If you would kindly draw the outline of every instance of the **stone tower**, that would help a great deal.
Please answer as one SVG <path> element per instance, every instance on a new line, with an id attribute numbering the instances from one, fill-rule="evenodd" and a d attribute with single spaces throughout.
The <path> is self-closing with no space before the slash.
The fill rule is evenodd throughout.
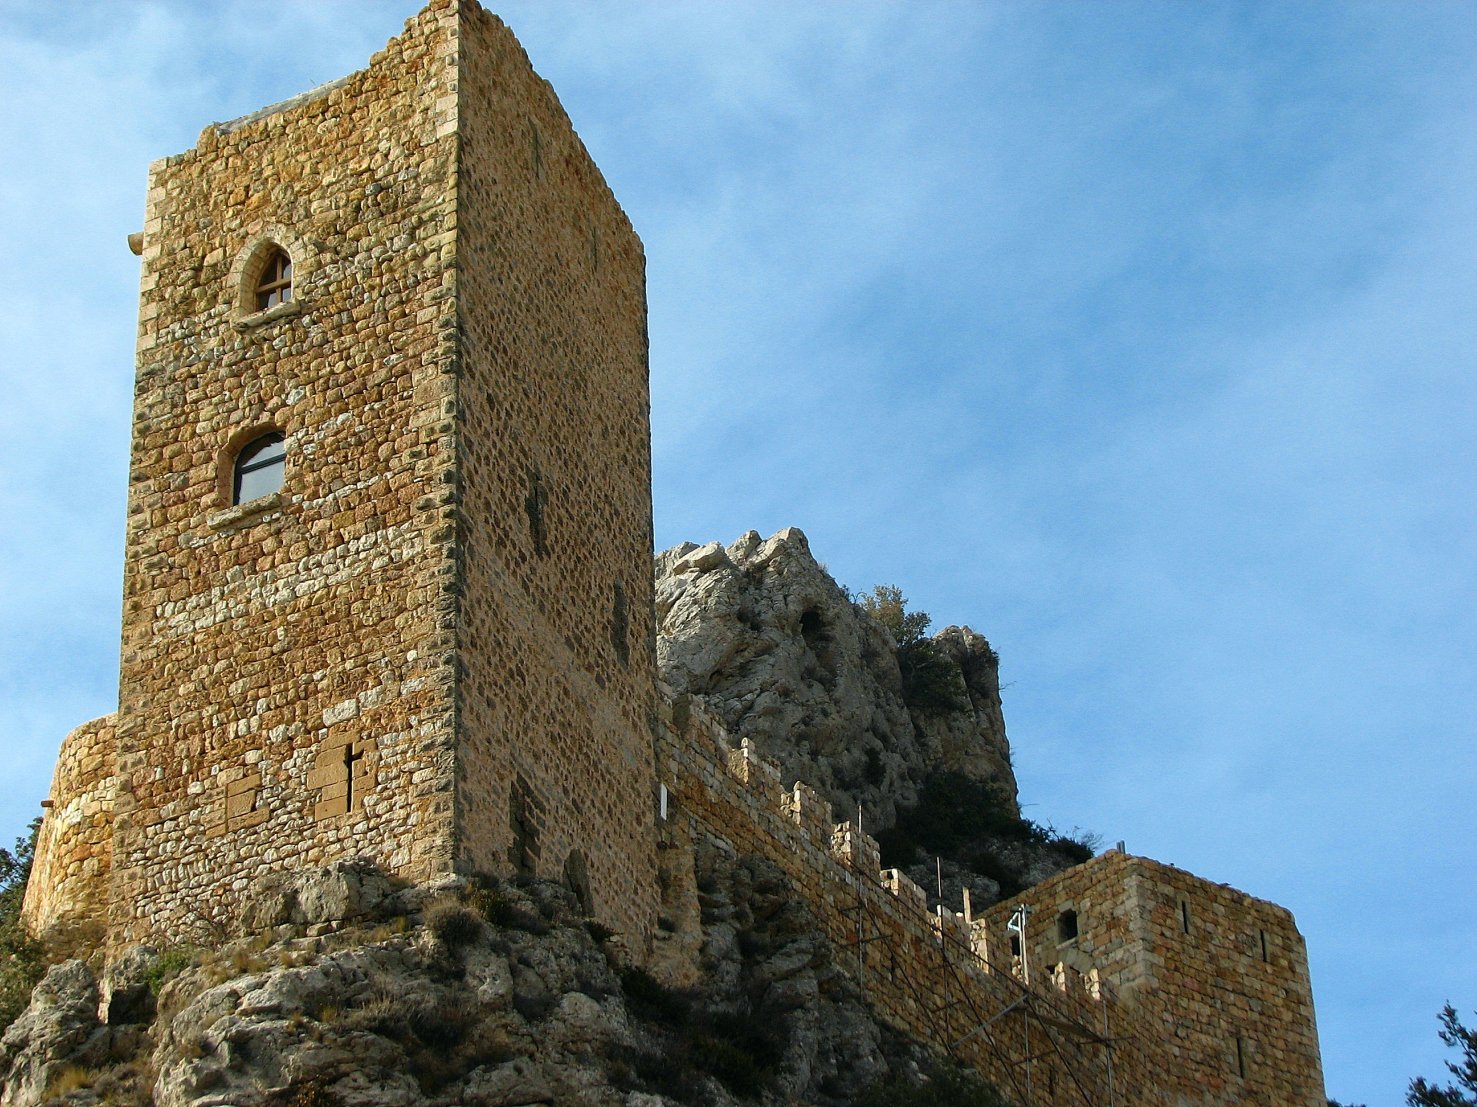
<path id="1" fill-rule="evenodd" d="M 135 417 L 129 496 L 109 907 L 115 941 L 229 919 L 234 901 L 262 871 L 362 856 L 412 880 L 454 873 L 525 871 L 570 882 L 595 916 L 644 944 L 656 907 L 649 415 L 643 248 L 556 99 L 506 27 L 471 0 L 435 0 L 358 73 L 202 133 L 196 148 L 152 165 L 144 230 Z"/>

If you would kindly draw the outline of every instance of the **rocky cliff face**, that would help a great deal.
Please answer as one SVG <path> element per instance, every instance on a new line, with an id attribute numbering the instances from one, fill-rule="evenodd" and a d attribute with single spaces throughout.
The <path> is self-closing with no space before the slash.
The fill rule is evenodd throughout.
<path id="1" fill-rule="evenodd" d="M 939 652 L 957 665 L 964 695 L 957 706 L 936 710 L 906 702 L 896 643 L 883 625 L 863 610 L 814 558 L 803 532 L 791 527 L 764 541 L 752 530 L 728 546 L 683 544 L 656 557 L 657 651 L 662 676 L 675 692 L 700 694 L 735 736 L 752 738 L 763 755 L 780 763 L 786 786 L 801 778 L 832 802 L 838 816 L 852 813 L 860 802 L 869 831 L 893 827 L 899 810 L 915 806 L 925 779 L 935 771 L 956 772 L 992 786 L 1015 814 L 1017 790 L 1001 710 L 997 657 L 985 639 L 968 628 L 948 627 L 933 638 Z"/>
<path id="2" fill-rule="evenodd" d="M 632 966 L 618 939 L 581 917 L 573 894 L 550 882 L 460 884 L 398 889 L 371 868 L 349 864 L 298 874 L 291 882 L 260 889 L 250 907 L 256 920 L 287 919 L 259 937 L 163 951 L 139 947 L 122 956 L 100 979 L 83 960 L 56 965 L 37 988 L 31 1005 L 0 1038 L 0 1101 L 8 1107 L 490 1107 L 663 1107 L 803 1103 L 841 1107 L 886 1078 L 914 1082 L 929 1058 L 875 1021 L 854 984 L 833 964 L 834 951 L 781 873 L 769 863 L 705 847 L 696 858 L 702 905 L 701 986 L 674 990 Z"/>
<path id="3" fill-rule="evenodd" d="M 684 543 L 656 556 L 657 652 L 662 676 L 675 692 L 701 696 L 734 736 L 751 738 L 764 756 L 780 764 L 786 787 L 801 779 L 828 799 L 839 817 L 863 808 L 864 826 L 883 846 L 884 863 L 901 868 L 936 901 L 958 906 L 967 887 L 976 907 L 992 903 L 1091 856 L 1091 850 L 1021 818 L 1002 712 L 997 655 L 985 638 L 967 627 L 948 626 L 923 644 L 952 686 L 950 696 L 910 697 L 904 667 L 908 660 L 894 633 L 847 593 L 814 557 L 802 531 L 790 527 L 765 540 L 752 530 L 729 545 Z"/>
<path id="4" fill-rule="evenodd" d="M 451 881 L 432 888 L 403 887 L 361 862 L 262 877 L 239 914 L 250 940 L 216 935 L 196 946 L 132 950 L 101 973 L 80 960 L 54 966 L 0 1040 L 0 1103 L 7 1107 L 526 1107 L 559 1104 L 623 1107 L 853 1104 L 891 1080 L 879 1103 L 907 1103 L 933 1061 L 875 1020 L 815 920 L 775 865 L 703 842 L 692 857 L 701 934 L 683 946 L 679 990 L 637 969 L 620 939 L 579 915 L 576 897 L 554 884 Z M 656 557 L 658 653 L 664 678 L 676 692 L 700 695 L 732 731 L 828 798 L 842 816 L 863 806 L 866 828 L 917 883 L 956 906 L 965 887 L 979 907 L 1085 858 L 1085 852 L 1020 818 L 1001 710 L 996 653 L 968 628 L 947 627 L 926 648 L 950 680 L 950 696 L 923 703 L 910 689 L 896 635 L 846 593 L 812 556 L 803 533 L 790 528 L 765 541 L 751 531 L 729 546 L 685 544 Z M 942 1073 L 944 1084 L 970 1092 L 938 1101 L 997 1104 L 970 1076 Z"/>

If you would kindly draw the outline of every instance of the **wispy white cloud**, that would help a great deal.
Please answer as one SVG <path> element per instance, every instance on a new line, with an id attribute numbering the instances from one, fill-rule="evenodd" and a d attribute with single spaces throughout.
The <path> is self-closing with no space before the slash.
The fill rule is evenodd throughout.
<path id="1" fill-rule="evenodd" d="M 525 0 L 501 8 L 561 97 L 646 242 L 650 262 L 658 541 L 715 538 L 798 523 L 845 583 L 896 582 L 942 621 L 972 621 L 1002 648 L 1020 776 L 1033 814 L 1078 823 L 1294 906 L 1311 944 L 1330 1090 L 1341 1099 L 1397 1101 L 1408 1074 L 1440 1069 L 1431 1017 L 1443 999 L 1473 995 L 1471 847 L 1449 831 L 1471 811 L 1473 646 L 1474 231 L 1477 16 L 1464 4 L 1366 4 L 1307 10 L 1235 4 L 573 4 Z M 118 573 L 137 270 L 121 239 L 138 225 L 147 160 L 191 146 L 201 128 L 359 67 L 415 8 L 405 3 L 0 5 L 0 52 L 10 108 L 0 120 L 0 357 L 0 619 L 0 695 L 17 778 L 0 805 L 0 834 L 23 825 L 62 732 L 106 707 L 115 671 Z"/>

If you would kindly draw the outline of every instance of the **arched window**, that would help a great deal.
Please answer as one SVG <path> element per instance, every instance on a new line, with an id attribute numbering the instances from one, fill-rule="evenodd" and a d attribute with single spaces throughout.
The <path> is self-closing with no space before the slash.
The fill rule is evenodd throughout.
<path id="1" fill-rule="evenodd" d="M 263 311 L 292 300 L 292 260 L 282 248 L 274 248 L 265 259 L 257 277 L 255 292 L 256 310 Z"/>
<path id="2" fill-rule="evenodd" d="M 280 431 L 273 431 L 255 438 L 240 449 L 235 458 L 232 498 L 232 504 L 241 504 L 277 491 L 283 486 L 285 463 L 285 437 Z"/>

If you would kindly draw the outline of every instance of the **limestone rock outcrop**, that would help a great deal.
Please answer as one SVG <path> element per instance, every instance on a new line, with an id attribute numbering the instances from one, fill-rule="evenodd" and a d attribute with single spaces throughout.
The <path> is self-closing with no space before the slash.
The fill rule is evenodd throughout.
<path id="1" fill-rule="evenodd" d="M 834 963 L 835 952 L 783 874 L 772 863 L 707 846 L 696 859 L 702 917 L 701 978 L 697 987 L 673 989 L 630 965 L 617 937 L 581 915 L 576 897 L 561 885 L 539 882 L 442 885 L 384 900 L 378 915 L 334 931 L 296 922 L 209 948 L 133 949 L 113 963 L 104 989 L 83 961 L 54 966 L 0 1044 L 0 1101 L 8 1107 L 145 1107 L 278 1107 L 316 1103 L 342 1107 L 509 1107 L 562 1104 L 592 1107 L 666 1107 L 701 1102 L 718 1107 L 796 1101 L 839 1107 L 885 1075 L 916 1073 L 927 1056 L 875 1021 L 860 991 Z M 303 884 L 341 884 L 344 871 L 323 870 Z M 386 918 L 385 910 L 422 908 Z"/>
<path id="2" fill-rule="evenodd" d="M 765 540 L 752 530 L 729 545 L 683 543 L 656 556 L 657 654 L 662 677 L 675 692 L 700 695 L 736 736 L 751 738 L 764 756 L 779 762 L 786 786 L 803 779 L 832 803 L 839 817 L 851 814 L 860 802 L 868 829 L 892 827 L 898 811 L 915 805 L 925 776 L 936 770 L 957 772 L 993 785 L 1014 812 L 1017 792 L 1001 710 L 997 657 L 985 639 L 970 629 L 950 626 L 934 636 L 935 649 L 958 666 L 966 701 L 945 710 L 927 710 L 906 702 L 896 645 L 889 632 L 846 592 L 813 556 L 804 533 L 790 527 Z"/>

